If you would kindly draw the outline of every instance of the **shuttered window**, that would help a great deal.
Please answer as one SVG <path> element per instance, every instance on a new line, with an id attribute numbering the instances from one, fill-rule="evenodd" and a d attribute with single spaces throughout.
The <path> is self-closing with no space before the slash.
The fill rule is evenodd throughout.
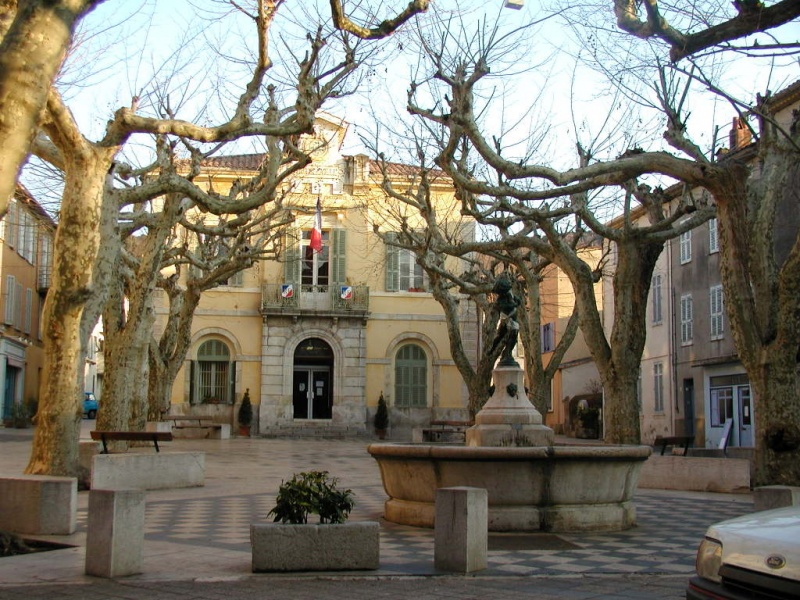
<path id="1" fill-rule="evenodd" d="M 409 344 L 400 348 L 397 353 L 395 363 L 395 405 L 399 407 L 427 407 L 427 357 L 423 349 L 415 344 Z"/>
<path id="2" fill-rule="evenodd" d="M 681 296 L 680 303 L 681 342 L 682 345 L 690 345 L 693 341 L 693 299 L 691 294 L 686 294 Z"/>
<path id="3" fill-rule="evenodd" d="M 712 340 L 717 340 L 724 337 L 724 308 L 723 289 L 721 285 L 710 287 L 710 336 Z"/>

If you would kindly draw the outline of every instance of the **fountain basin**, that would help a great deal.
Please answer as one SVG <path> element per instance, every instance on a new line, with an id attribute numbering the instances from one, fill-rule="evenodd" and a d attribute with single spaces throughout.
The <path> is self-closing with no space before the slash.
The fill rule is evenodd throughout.
<path id="1" fill-rule="evenodd" d="M 389 498 L 385 503 L 385 518 L 394 523 L 432 528 L 434 524 L 436 488 L 466 486 L 481 488 L 488 490 L 489 531 L 531 531 L 568 532 L 619 531 L 635 526 L 635 510 L 633 499 L 642 465 L 652 452 L 650 446 L 583 446 L 485 447 L 402 444 L 370 444 L 367 451 L 378 461 L 384 488 Z"/>

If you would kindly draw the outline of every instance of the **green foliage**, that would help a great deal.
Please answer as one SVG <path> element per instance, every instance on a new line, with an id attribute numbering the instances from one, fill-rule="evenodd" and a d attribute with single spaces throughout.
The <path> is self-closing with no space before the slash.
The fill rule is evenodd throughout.
<path id="1" fill-rule="evenodd" d="M 253 416 L 253 410 L 251 401 L 249 395 L 249 389 L 245 392 L 238 414 L 238 422 L 240 426 L 246 427 L 251 425 Z"/>
<path id="2" fill-rule="evenodd" d="M 577 416 L 583 425 L 590 428 L 595 427 L 599 424 L 599 418 L 600 412 L 599 408 L 593 407 L 578 407 L 577 412 Z"/>
<path id="3" fill-rule="evenodd" d="M 388 408 L 382 392 L 381 393 L 378 402 L 377 409 L 374 418 L 374 426 L 376 430 L 386 430 L 388 427 Z"/>
<path id="4" fill-rule="evenodd" d="M 22 403 L 14 403 L 11 408 L 11 417 L 14 428 L 27 428 L 30 424 L 30 419 L 31 415 L 29 405 Z"/>
<path id="5" fill-rule="evenodd" d="M 309 514 L 319 514 L 320 523 L 344 523 L 347 519 L 354 506 L 353 495 L 351 489 L 341 490 L 336 489 L 338 478 L 330 478 L 327 471 L 310 471 L 296 474 L 288 481 L 282 483 L 279 489 L 275 507 L 268 513 L 267 517 L 274 517 L 273 521 L 292 524 L 307 524 Z"/>

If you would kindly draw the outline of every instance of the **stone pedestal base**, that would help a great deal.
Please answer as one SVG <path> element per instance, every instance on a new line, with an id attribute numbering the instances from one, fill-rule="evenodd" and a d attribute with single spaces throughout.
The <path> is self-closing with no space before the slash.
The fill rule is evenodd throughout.
<path id="1" fill-rule="evenodd" d="M 554 439 L 553 430 L 543 425 L 542 416 L 530 402 L 525 393 L 523 371 L 517 366 L 498 366 L 493 373 L 495 389 L 493 394 L 475 418 L 475 425 L 466 431 L 466 445 L 471 446 L 552 446 Z"/>
<path id="2" fill-rule="evenodd" d="M 92 489 L 89 498 L 89 513 L 86 542 L 85 573 L 92 576 L 111 578 L 142 573 L 145 514 L 145 492 L 141 490 L 98 490 Z"/>

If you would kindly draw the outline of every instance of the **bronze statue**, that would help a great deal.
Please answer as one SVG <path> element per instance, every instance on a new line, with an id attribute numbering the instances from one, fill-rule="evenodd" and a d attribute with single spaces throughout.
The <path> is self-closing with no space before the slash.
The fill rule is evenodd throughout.
<path id="1" fill-rule="evenodd" d="M 493 354 L 502 343 L 503 347 L 498 366 L 518 366 L 512 354 L 514 348 L 516 344 L 520 327 L 516 319 L 517 310 L 521 303 L 521 299 L 512 293 L 512 280 L 507 271 L 498 277 L 492 290 L 497 296 L 494 304 L 500 313 L 499 324 L 495 338 L 488 354 Z"/>

